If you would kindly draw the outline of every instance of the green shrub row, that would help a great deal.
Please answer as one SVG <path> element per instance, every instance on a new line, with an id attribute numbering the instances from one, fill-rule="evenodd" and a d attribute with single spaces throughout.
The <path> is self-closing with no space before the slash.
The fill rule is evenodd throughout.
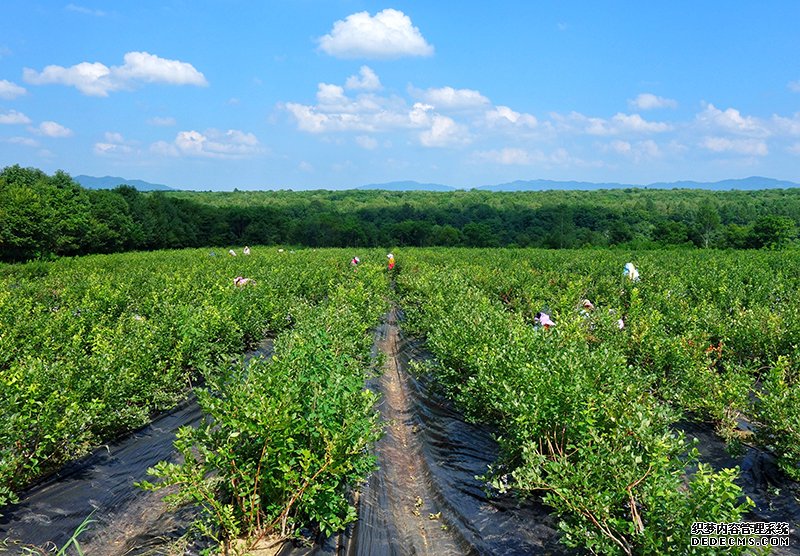
<path id="1" fill-rule="evenodd" d="M 376 461 L 369 448 L 381 433 L 375 404 L 378 396 L 364 387 L 371 365 L 372 330 L 385 310 L 386 279 L 378 267 L 360 269 L 349 281 L 333 288 L 328 299 L 317 305 L 298 308 L 295 325 L 276 339 L 274 356 L 269 360 L 254 360 L 245 368 L 231 366 L 197 393 L 201 405 L 209 419 L 205 426 L 181 428 L 176 445 L 184 456 L 181 464 L 162 462 L 150 471 L 159 481 L 142 485 L 150 489 L 177 485 L 179 491 L 168 498 L 174 505 L 192 501 L 204 510 L 198 525 L 203 533 L 229 548 L 232 541 L 240 537 L 255 540 L 267 535 L 287 538 L 301 526 L 311 527 L 326 535 L 342 529 L 357 516 L 348 499 L 349 489 L 366 478 Z"/>
<path id="2" fill-rule="evenodd" d="M 187 395 L 190 385 L 214 373 L 217 367 L 269 333 L 291 326 L 297 304 L 320 302 L 339 281 L 350 278 L 346 252 L 283 253 L 256 249 L 251 257 L 231 257 L 221 251 L 196 250 L 97 256 L 3 267 L 0 277 L 0 445 L 0 506 L 14 499 L 13 492 L 116 435 L 144 425 L 155 412 L 170 408 Z M 238 274 L 254 279 L 256 284 L 238 288 L 233 281 Z"/>
<path id="3" fill-rule="evenodd" d="M 562 267 L 554 274 L 527 265 L 526 271 L 535 277 L 546 274 L 541 289 L 509 290 L 507 283 L 491 294 L 487 285 L 505 279 L 472 253 L 470 272 L 452 254 L 419 252 L 405 258 L 398 283 L 411 330 L 424 334 L 438 364 L 430 369 L 445 390 L 470 417 L 498 426 L 502 457 L 490 474 L 494 486 L 528 496 L 540 493 L 561 517 L 562 539 L 567 545 L 605 554 L 645 554 L 690 551 L 690 530 L 693 522 L 737 522 L 750 503 L 735 484 L 736 470 L 713 471 L 697 461 L 697 453 L 672 426 L 682 414 L 660 396 L 658 376 L 630 363 L 625 347 L 633 322 L 620 331 L 616 321 L 637 294 L 617 276 L 610 279 L 608 291 L 595 293 L 596 312 L 580 314 L 580 302 L 593 282 Z M 548 330 L 534 326 L 529 311 L 547 304 L 557 325 Z M 614 294 L 621 299 L 609 313 L 606 304 Z"/>

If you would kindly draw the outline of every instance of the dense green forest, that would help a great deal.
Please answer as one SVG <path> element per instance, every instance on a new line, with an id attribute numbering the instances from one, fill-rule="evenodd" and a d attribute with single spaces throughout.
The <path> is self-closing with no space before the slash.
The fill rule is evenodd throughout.
<path id="1" fill-rule="evenodd" d="M 112 190 L 85 190 L 61 170 L 51 176 L 36 168 L 6 167 L 0 173 L 0 260 L 10 262 L 55 256 L 169 248 L 206 247 L 251 244 L 282 244 L 318 247 L 395 246 L 514 246 L 556 248 L 615 246 L 627 248 L 685 247 L 746 249 L 779 248 L 795 244 L 800 218 L 800 190 L 726 191 L 622 189 L 616 190 L 521 192 L 506 193 L 481 191 L 431 192 L 396 192 L 365 190 L 325 191 L 142 192 L 125 185 Z"/>

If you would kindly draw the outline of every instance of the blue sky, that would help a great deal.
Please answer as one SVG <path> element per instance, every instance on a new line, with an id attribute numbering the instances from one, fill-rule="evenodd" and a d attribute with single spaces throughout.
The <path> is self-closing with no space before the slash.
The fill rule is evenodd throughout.
<path id="1" fill-rule="evenodd" d="M 0 5 L 0 167 L 14 164 L 70 173 L 135 178 L 187 189 L 342 188 L 401 179 L 468 187 L 524 179 L 611 181 L 636 184 L 682 180 L 711 181 L 757 175 L 800 182 L 800 1 L 660 2 L 406 1 L 306 0 L 170 0 L 122 2 L 28 0 Z"/>

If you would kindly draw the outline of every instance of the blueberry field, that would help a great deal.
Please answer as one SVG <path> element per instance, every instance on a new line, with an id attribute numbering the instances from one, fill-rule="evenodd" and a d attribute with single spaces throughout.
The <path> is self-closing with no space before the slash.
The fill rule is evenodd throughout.
<path id="1" fill-rule="evenodd" d="M 165 508 L 196 507 L 190 534 L 231 550 L 264 542 L 329 538 L 359 523 L 364 505 L 357 494 L 382 465 L 381 445 L 398 424 L 383 411 L 395 394 L 375 382 L 395 353 L 375 336 L 390 320 L 399 335 L 415 342 L 406 380 L 421 381 L 465 422 L 488 432 L 498 449 L 476 477 L 484 491 L 519 504 L 540 503 L 552 520 L 554 542 L 563 549 L 602 554 L 690 553 L 691 524 L 751 521 L 757 504 L 741 484 L 741 468 L 705 461 L 703 447 L 685 431 L 700 426 L 733 456 L 755 449 L 774 462 L 779 489 L 797 504 L 800 461 L 800 259 L 794 251 L 663 251 L 412 248 L 394 250 L 396 265 L 388 270 L 385 249 L 299 249 L 253 246 L 251 255 L 219 248 L 100 255 L 0 266 L 0 540 L 17 547 L 10 522 L 28 492 L 67 464 L 135 430 L 194 395 L 205 417 L 199 425 L 182 427 L 174 443 L 178 458 L 158 462 L 129 488 L 141 493 L 166 491 Z M 458 519 L 427 509 L 428 497 L 409 492 L 405 519 L 437 524 L 437 535 L 459 536 Z M 268 337 L 274 344 L 273 354 L 242 365 L 242 356 Z M 456 552 L 482 553 L 461 536 Z M 622 271 L 630 262 L 639 276 Z"/>

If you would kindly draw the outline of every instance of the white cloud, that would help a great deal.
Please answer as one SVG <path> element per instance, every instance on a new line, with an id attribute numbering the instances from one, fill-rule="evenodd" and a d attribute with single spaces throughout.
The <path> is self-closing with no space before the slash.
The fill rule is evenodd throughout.
<path id="1" fill-rule="evenodd" d="M 101 156 L 106 156 L 119 155 L 123 156 L 131 154 L 134 150 L 133 148 L 127 145 L 99 142 L 94 144 L 94 153 Z"/>
<path id="2" fill-rule="evenodd" d="M 301 161 L 298 165 L 298 169 L 303 172 L 308 173 L 313 173 L 315 169 L 314 170 L 314 166 L 310 163 L 306 161 Z"/>
<path id="3" fill-rule="evenodd" d="M 94 148 L 94 153 L 100 156 L 126 156 L 135 152 L 134 143 L 125 139 L 121 133 L 117 132 L 105 132 L 104 137 L 104 141 L 95 143 Z"/>
<path id="4" fill-rule="evenodd" d="M 800 135 L 800 113 L 796 113 L 790 118 L 774 115 L 772 117 L 772 129 L 775 133 L 793 136 Z"/>
<path id="5" fill-rule="evenodd" d="M 13 53 L 12 52 L 8 47 L 4 46 L 0 46 L 0 59 L 11 55 Z"/>
<path id="6" fill-rule="evenodd" d="M 421 110 L 416 104 L 410 111 L 401 99 L 381 97 L 369 94 L 363 94 L 354 99 L 346 96 L 342 87 L 321 82 L 318 86 L 317 99 L 318 103 L 313 106 L 296 103 L 287 103 L 280 106 L 293 116 L 300 130 L 313 133 L 352 131 L 373 132 L 422 127 L 429 125 L 431 118 L 423 113 L 431 107 Z"/>
<path id="7" fill-rule="evenodd" d="M 176 125 L 176 120 L 172 117 L 152 117 L 147 120 L 147 123 L 152 126 L 163 127 L 168 127 Z"/>
<path id="8" fill-rule="evenodd" d="M 800 92 L 800 80 L 796 81 L 793 81 L 788 84 L 788 87 L 791 91 L 796 92 Z"/>
<path id="9" fill-rule="evenodd" d="M 361 147 L 368 150 L 373 150 L 378 147 L 378 142 L 375 138 L 368 136 L 364 135 L 360 135 L 355 138 L 357 144 Z"/>
<path id="10" fill-rule="evenodd" d="M 285 103 L 282 107 L 286 109 L 295 119 L 300 130 L 312 133 L 320 133 L 329 130 L 328 121 L 329 117 L 324 114 L 317 113 L 312 106 L 305 105 L 298 103 Z"/>
<path id="11" fill-rule="evenodd" d="M 770 133 L 766 126 L 756 118 L 743 116 L 738 110 L 731 108 L 722 111 L 716 108 L 713 104 L 709 103 L 702 112 L 697 115 L 696 120 L 701 127 L 716 131 L 725 131 L 755 137 L 767 137 Z"/>
<path id="12" fill-rule="evenodd" d="M 27 137 L 23 137 L 15 136 L 17 137 L 12 137 L 6 140 L 8 143 L 21 145 L 29 147 L 36 148 L 40 146 L 40 143 L 34 139 Z"/>
<path id="13" fill-rule="evenodd" d="M 558 131 L 566 133 L 585 133 L 591 135 L 612 135 L 616 132 L 607 121 L 601 118 L 597 118 L 589 117 L 574 111 L 565 116 L 557 113 L 551 113 L 550 116 L 554 123 Z"/>
<path id="14" fill-rule="evenodd" d="M 658 133 L 672 130 L 672 125 L 665 123 L 647 121 L 637 114 L 628 115 L 619 112 L 609 120 L 603 118 L 589 117 L 574 111 L 566 116 L 551 112 L 551 118 L 555 123 L 558 130 L 563 132 L 582 133 L 598 136 L 607 136 L 616 135 L 627 132 L 642 133 Z"/>
<path id="15" fill-rule="evenodd" d="M 612 119 L 619 131 L 630 131 L 640 133 L 658 133 L 668 131 L 672 129 L 671 125 L 661 122 L 652 122 L 644 120 L 639 114 L 635 114 L 627 115 L 622 113 L 618 113 Z"/>
<path id="16" fill-rule="evenodd" d="M 161 141 L 151 144 L 151 152 L 168 156 L 182 156 L 224 159 L 239 159 L 251 157 L 264 151 L 255 135 L 237 130 L 231 130 L 223 131 L 212 129 L 203 133 L 193 130 L 179 132 L 172 143 Z"/>
<path id="17" fill-rule="evenodd" d="M 605 150 L 630 158 L 637 163 L 642 161 L 651 160 L 660 157 L 662 154 L 661 150 L 653 140 L 647 140 L 634 143 L 620 140 L 616 140 L 605 146 Z"/>
<path id="18" fill-rule="evenodd" d="M 756 139 L 730 139 L 722 137 L 705 137 L 699 146 L 711 151 L 719 153 L 730 152 L 738 154 L 761 156 L 766 156 L 768 153 L 767 145 L 764 141 Z"/>
<path id="19" fill-rule="evenodd" d="M 424 146 L 429 147 L 443 147 L 466 144 L 471 141 L 467 128 L 448 117 L 437 114 L 432 117 L 430 129 L 421 132 L 419 136 L 420 143 Z"/>
<path id="20" fill-rule="evenodd" d="M 6 113 L 0 113 L 0 124 L 14 125 L 17 124 L 28 124 L 32 121 L 24 114 L 15 110 L 11 110 Z"/>
<path id="21" fill-rule="evenodd" d="M 476 90 L 466 89 L 455 89 L 449 86 L 440 88 L 430 88 L 426 90 L 411 89 L 411 93 L 424 102 L 433 106 L 438 109 L 450 109 L 454 110 L 480 107 L 490 103 L 489 99 Z"/>
<path id="22" fill-rule="evenodd" d="M 317 97 L 318 105 L 327 111 L 346 111 L 344 112 L 354 111 L 358 107 L 344 94 L 344 90 L 341 86 L 319 82 L 316 97 Z"/>
<path id="23" fill-rule="evenodd" d="M 365 65 L 359 69 L 359 76 L 354 75 L 347 78 L 345 87 L 349 89 L 369 90 L 372 91 L 381 89 L 382 86 L 378 77 L 371 68 Z"/>
<path id="24" fill-rule="evenodd" d="M 53 138 L 65 138 L 73 135 L 72 130 L 61 125 L 53 121 L 44 121 L 36 128 L 32 128 L 31 131 L 40 135 Z"/>
<path id="25" fill-rule="evenodd" d="M 7 100 L 11 100 L 18 97 L 23 95 L 27 92 L 25 88 L 15 84 L 15 83 L 5 80 L 0 80 L 0 98 Z"/>
<path id="26" fill-rule="evenodd" d="M 93 63 L 83 62 L 68 68 L 55 65 L 46 66 L 40 73 L 27 67 L 23 72 L 23 79 L 33 85 L 54 84 L 73 86 L 86 95 L 107 97 L 110 91 L 129 90 L 142 83 L 160 83 L 176 85 L 187 85 L 204 86 L 208 84 L 204 76 L 189 63 L 161 58 L 146 52 L 129 52 L 124 55 L 124 65 L 108 67 L 98 62 Z"/>
<path id="27" fill-rule="evenodd" d="M 675 100 L 657 96 L 650 93 L 643 93 L 638 95 L 635 99 L 629 101 L 629 105 L 632 109 L 645 110 L 664 108 L 677 108 L 678 103 Z"/>
<path id="28" fill-rule="evenodd" d="M 413 126 L 428 126 L 431 120 L 430 115 L 434 108 L 432 105 L 417 102 L 413 105 L 411 110 L 409 113 L 409 119 Z"/>
<path id="29" fill-rule="evenodd" d="M 538 126 L 538 121 L 536 117 L 530 114 L 524 114 L 517 112 L 506 106 L 497 106 L 486 112 L 485 117 L 487 122 L 490 127 L 499 127 L 508 126 L 534 128 Z"/>
<path id="30" fill-rule="evenodd" d="M 89 15 L 97 17 L 103 17 L 107 15 L 106 12 L 99 10 L 95 10 L 81 6 L 70 3 L 65 8 L 65 10 L 86 15 Z"/>
<path id="31" fill-rule="evenodd" d="M 431 56 L 434 50 L 426 41 L 418 29 L 412 25 L 411 19 L 400 10 L 386 9 L 371 17 L 368 12 L 358 12 L 334 23 L 332 31 L 319 39 L 320 49 L 330 55 L 342 58 L 374 58 L 378 59 L 397 58 L 407 56 Z"/>

